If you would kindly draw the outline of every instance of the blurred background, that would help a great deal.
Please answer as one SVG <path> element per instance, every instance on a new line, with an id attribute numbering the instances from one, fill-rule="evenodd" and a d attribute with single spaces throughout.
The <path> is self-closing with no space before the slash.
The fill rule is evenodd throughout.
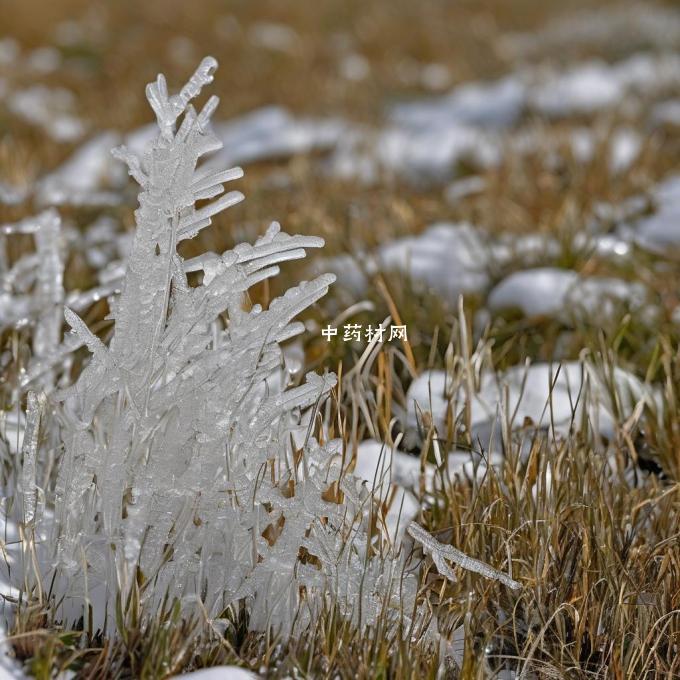
<path id="1" fill-rule="evenodd" d="M 203 0 L 199 3 L 158 0 L 134 2 L 3 0 L 0 39 L 0 221 L 16 220 L 51 204 L 76 228 L 87 231 L 104 214 L 124 232 L 131 230 L 135 191 L 107 150 L 122 141 L 140 151 L 149 138 L 152 116 L 143 94 L 145 84 L 163 71 L 172 90 L 181 86 L 206 54 L 220 61 L 213 89 L 222 99 L 213 121 L 225 145 L 221 160 L 245 167 L 247 177 L 239 183 L 248 200 L 218 218 L 216 226 L 187 248 L 220 250 L 261 233 L 269 220 L 278 219 L 289 232 L 317 233 L 328 241 L 321 266 L 335 270 L 341 279 L 330 310 L 332 314 L 362 297 L 372 298 L 379 311 L 388 309 L 373 285 L 376 272 L 384 271 L 394 299 L 414 328 L 414 344 L 427 356 L 435 328 L 449 323 L 460 292 L 465 294 L 479 329 L 489 326 L 501 342 L 523 335 L 511 358 L 573 356 L 587 340 L 551 308 L 532 308 L 523 288 L 506 295 L 492 294 L 511 274 L 546 266 L 583 276 L 599 275 L 639 287 L 607 288 L 615 302 L 656 307 L 655 328 L 672 326 L 679 303 L 672 254 L 679 244 L 673 220 L 650 226 L 639 221 L 658 208 L 658 195 L 671 196 L 662 215 L 675 215 L 679 191 L 661 183 L 671 178 L 680 154 L 680 11 L 676 2 L 505 0 L 325 0 L 296 2 Z M 97 273 L 91 262 L 74 256 L 67 271 L 67 287 L 85 287 Z M 550 278 L 530 281 L 563 306 L 564 281 Z M 650 351 L 644 323 L 631 341 L 631 353 Z M 615 314 L 612 333 L 623 317 Z"/>

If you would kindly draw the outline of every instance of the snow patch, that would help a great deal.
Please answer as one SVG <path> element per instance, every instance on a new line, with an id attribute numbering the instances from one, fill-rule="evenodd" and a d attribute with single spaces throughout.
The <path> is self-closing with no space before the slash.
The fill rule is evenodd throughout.
<path id="1" fill-rule="evenodd" d="M 381 247 L 376 255 L 379 265 L 386 270 L 398 270 L 409 276 L 415 281 L 423 283 L 449 300 L 455 300 L 460 293 L 480 293 L 487 287 L 489 280 L 486 270 L 488 255 L 481 232 L 468 223 L 436 223 L 418 236 L 398 239 Z"/>
<path id="2" fill-rule="evenodd" d="M 669 248 L 680 248 L 680 175 L 675 175 L 660 183 L 653 192 L 652 197 L 656 207 L 655 213 L 638 221 L 634 234 L 634 238 L 638 245 L 651 251 L 663 253 Z"/>

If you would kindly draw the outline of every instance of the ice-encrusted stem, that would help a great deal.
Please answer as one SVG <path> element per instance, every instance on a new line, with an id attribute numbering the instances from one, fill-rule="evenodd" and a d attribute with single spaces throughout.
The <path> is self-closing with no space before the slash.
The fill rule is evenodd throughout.
<path id="1" fill-rule="evenodd" d="M 342 467 L 342 440 L 328 440 L 328 419 L 316 419 L 320 404 L 337 384 L 335 375 L 308 373 L 300 384 L 290 384 L 280 344 L 305 331 L 297 317 L 325 295 L 335 276 L 328 274 L 297 284 L 265 307 L 250 302 L 249 289 L 277 275 L 282 264 L 305 257 L 308 249 L 323 247 L 323 240 L 312 236 L 288 236 L 275 221 L 253 245 L 243 243 L 222 254 L 206 252 L 184 261 L 176 246 L 209 225 L 215 214 L 241 200 L 240 192 L 224 193 L 223 183 L 241 177 L 242 171 L 197 168 L 200 157 L 221 147 L 209 124 L 218 99 L 212 97 L 198 115 L 189 103 L 211 79 L 217 62 L 208 57 L 177 96 L 170 96 L 162 75 L 146 90 L 160 131 L 141 158 L 122 148 L 115 151 L 141 186 L 135 233 L 119 297 L 112 302 L 113 333 L 108 344 L 91 332 L 73 308 L 64 309 L 71 341 L 85 344 L 92 355 L 73 386 L 57 394 L 63 448 L 55 489 L 54 537 L 55 591 L 62 607 L 61 621 L 78 621 L 89 604 L 82 594 L 92 588 L 104 593 L 105 604 L 93 609 L 93 625 L 115 635 L 115 606 L 140 586 L 144 611 L 153 617 L 167 595 L 189 608 L 198 599 L 209 617 L 246 604 L 251 630 L 274 630 L 284 638 L 308 625 L 330 597 L 339 603 L 340 612 L 358 626 L 374 626 L 387 620 L 405 635 L 416 627 L 431 629 L 425 605 L 417 606 L 418 577 L 406 568 L 406 555 L 375 538 L 371 510 L 376 499 Z M 445 557 L 489 576 L 491 568 L 427 539 L 437 564 L 448 577 Z M 430 536 L 412 524 L 411 535 Z"/>
<path id="2" fill-rule="evenodd" d="M 425 552 L 430 555 L 440 574 L 455 582 L 456 578 L 454 571 L 448 564 L 447 560 L 468 571 L 472 571 L 490 579 L 499 581 L 511 589 L 518 589 L 522 586 L 506 574 L 495 569 L 489 565 L 479 560 L 469 556 L 450 545 L 446 545 L 440 542 L 424 529 L 414 522 L 407 527 L 407 532 L 420 544 Z"/>
<path id="3" fill-rule="evenodd" d="M 30 391 L 27 397 L 26 426 L 25 428 L 22 449 L 21 487 L 23 503 L 23 521 L 26 526 L 32 524 L 35 518 L 37 498 L 36 475 L 39 431 L 46 400 L 44 394 Z"/>

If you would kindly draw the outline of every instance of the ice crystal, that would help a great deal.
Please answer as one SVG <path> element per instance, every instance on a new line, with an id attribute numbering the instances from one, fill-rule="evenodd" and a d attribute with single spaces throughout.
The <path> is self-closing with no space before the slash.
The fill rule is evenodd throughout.
<path id="1" fill-rule="evenodd" d="M 163 75 L 147 87 L 147 97 L 157 118 L 158 135 L 141 157 L 123 147 L 113 150 L 141 187 L 135 233 L 121 280 L 116 272 L 92 293 L 64 295 L 60 280 L 64 260 L 47 259 L 38 288 L 46 311 L 35 334 L 46 348 L 23 380 L 24 386 L 44 375 L 74 347 L 85 345 L 91 356 L 75 383 L 51 394 L 49 451 L 62 450 L 52 492 L 54 511 L 40 531 L 50 534 L 40 547 L 48 553 L 59 619 L 74 622 L 82 617 L 110 633 L 120 624 L 121 604 L 134 592 L 150 616 L 167 596 L 190 608 L 199 600 L 210 618 L 223 618 L 225 610 L 245 601 L 250 629 L 289 635 L 309 624 L 331 598 L 343 616 L 362 627 L 387 620 L 412 634 L 434 630 L 425 607 L 417 607 L 418 572 L 406 569 L 406 556 L 373 528 L 378 504 L 362 482 L 345 471 L 340 440 L 328 440 L 318 423 L 336 376 L 309 373 L 302 383 L 292 382 L 280 345 L 305 330 L 296 317 L 324 296 L 335 277 L 327 273 L 293 287 L 265 307 L 250 303 L 248 289 L 278 274 L 280 264 L 305 257 L 307 249 L 322 247 L 322 238 L 286 235 L 275 222 L 254 245 L 242 244 L 222 254 L 207 252 L 184 260 L 177 246 L 210 225 L 213 217 L 244 198 L 238 191 L 225 193 L 224 183 L 242 177 L 241 169 L 219 170 L 199 160 L 222 145 L 209 126 L 218 98 L 210 97 L 199 112 L 190 104 L 212 80 L 217 61 L 206 57 L 180 93 L 170 96 Z M 33 526 L 36 520 L 36 452 L 45 399 L 30 392 L 23 458 L 24 525 Z M 76 313 L 84 304 L 119 288 L 120 294 L 110 299 L 113 332 L 107 343 L 94 334 Z M 60 310 L 71 330 L 62 343 L 54 309 Z M 473 561 L 467 567 L 491 577 Z"/>
<path id="2" fill-rule="evenodd" d="M 24 434 L 22 449 L 22 485 L 24 524 L 29 525 L 33 523 L 36 515 L 37 492 L 36 481 L 36 468 L 40 422 L 45 406 L 45 394 L 37 394 L 31 391 L 28 396 L 26 427 Z"/>
<path id="3" fill-rule="evenodd" d="M 495 569 L 483 562 L 471 557 L 449 545 L 442 544 L 417 524 L 411 523 L 407 529 L 409 534 L 422 545 L 424 551 L 430 555 L 439 573 L 453 581 L 457 581 L 454 571 L 446 561 L 450 561 L 466 570 L 474 572 L 493 580 L 497 580 L 512 589 L 520 589 L 520 584 L 505 574 Z"/>
<path id="4" fill-rule="evenodd" d="M 60 392 L 64 450 L 56 483 L 55 560 L 64 593 L 64 615 L 75 616 L 92 592 L 103 589 L 109 628 L 117 593 L 127 594 L 134 582 L 155 581 L 150 607 L 167 593 L 188 602 L 198 596 L 214 615 L 241 598 L 250 602 L 250 627 L 290 632 L 305 592 L 310 616 L 314 592 L 328 592 L 329 581 L 348 568 L 363 570 L 367 555 L 366 538 L 355 543 L 352 535 L 364 527 L 366 498 L 355 492 L 355 507 L 332 497 L 342 473 L 337 444 L 322 445 L 309 435 L 301 451 L 294 446 L 293 434 L 300 433 L 303 412 L 315 409 L 336 383 L 334 375 L 309 374 L 302 385 L 286 386 L 280 344 L 305 329 L 294 318 L 326 293 L 334 277 L 326 274 L 292 288 L 265 309 L 246 303 L 249 288 L 277 274 L 282 263 L 304 257 L 307 249 L 324 245 L 320 238 L 286 235 L 275 222 L 254 245 L 243 244 L 223 254 L 207 253 L 185 260 L 177 252 L 178 243 L 197 235 L 217 213 L 243 200 L 239 192 L 224 193 L 223 184 L 243 175 L 239 168 L 219 172 L 196 164 L 203 155 L 221 147 L 209 124 L 218 99 L 212 96 L 198 113 L 190 103 L 212 79 L 216 61 L 207 57 L 178 95 L 169 96 L 163 75 L 147 87 L 147 97 L 157 117 L 159 136 L 141 159 L 125 148 L 113 150 L 142 188 L 136 213 L 137 228 L 120 294 L 111 311 L 116 326 L 109 345 L 104 344 L 68 306 L 64 316 L 78 342 L 87 346 L 92 357 L 74 385 Z M 377 611 L 377 587 L 367 590 L 366 610 Z M 203 275 L 199 285 L 189 285 L 191 273 Z M 88 596 L 81 592 L 79 576 L 86 580 Z"/>

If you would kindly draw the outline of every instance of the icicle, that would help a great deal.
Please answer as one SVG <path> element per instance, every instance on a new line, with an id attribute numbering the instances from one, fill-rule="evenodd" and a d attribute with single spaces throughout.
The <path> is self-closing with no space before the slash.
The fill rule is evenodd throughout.
<path id="1" fill-rule="evenodd" d="M 26 425 L 22 448 L 22 491 L 24 518 L 24 524 L 31 524 L 35 518 L 37 496 L 36 477 L 37 454 L 40 424 L 45 405 L 45 395 L 41 393 L 29 392 L 27 398 Z"/>
<path id="2" fill-rule="evenodd" d="M 193 238 L 201 229 L 211 224 L 210 218 L 216 214 L 242 201 L 245 197 L 240 191 L 234 191 L 227 194 L 221 198 L 207 205 L 181 220 L 178 228 L 177 239 L 179 241 L 189 238 Z"/>
<path id="3" fill-rule="evenodd" d="M 40 227 L 35 236 L 37 251 L 40 261 L 37 280 L 40 311 L 33 339 L 34 354 L 38 357 L 42 357 L 57 347 L 61 339 L 62 311 L 61 307 L 64 299 L 63 277 L 64 265 L 60 242 L 61 232 L 61 221 L 57 211 L 52 209 L 42 213 L 38 217 Z"/>

